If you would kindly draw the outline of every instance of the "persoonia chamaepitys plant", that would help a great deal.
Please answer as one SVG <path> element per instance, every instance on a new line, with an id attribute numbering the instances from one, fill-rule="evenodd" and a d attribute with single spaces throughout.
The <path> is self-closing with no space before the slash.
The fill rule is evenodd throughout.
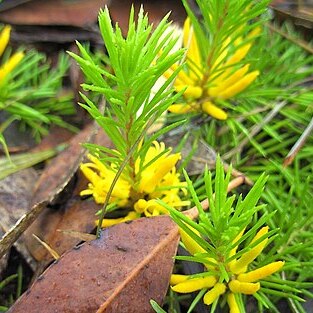
<path id="1" fill-rule="evenodd" d="M 172 154 L 170 149 L 166 148 L 164 144 L 156 141 L 158 137 L 179 124 L 167 125 L 151 135 L 147 135 L 147 129 L 180 97 L 182 92 L 176 94 L 171 86 L 180 68 L 176 69 L 163 84 L 156 84 L 161 76 L 171 67 L 182 60 L 184 50 L 172 51 L 177 40 L 169 30 L 168 15 L 153 29 L 141 7 L 137 21 L 134 20 L 134 9 L 130 13 L 128 34 L 124 38 L 118 25 L 113 26 L 107 7 L 99 15 L 99 23 L 100 29 L 108 55 L 108 61 L 107 68 L 99 66 L 83 46 L 78 43 L 81 56 L 70 53 L 77 61 L 89 82 L 83 85 L 85 90 L 100 93 L 106 99 L 106 106 L 104 112 L 88 98 L 82 95 L 87 104 L 81 104 L 99 124 L 114 144 L 114 149 L 91 144 L 86 145 L 90 152 L 89 158 L 90 162 L 81 166 L 82 171 L 90 182 L 86 190 L 82 191 L 81 195 L 92 195 L 97 203 L 104 203 L 104 208 L 100 217 L 99 227 L 111 225 L 123 221 L 143 216 L 159 215 L 165 211 L 154 199 L 159 198 L 177 208 L 188 205 L 189 201 L 183 201 L 181 197 L 186 185 L 181 182 L 175 166 L 180 157 L 179 153 Z M 125 207 L 128 213 L 121 218 L 113 220 L 103 220 L 105 212 L 114 211 Z M 154 86 L 159 86 L 157 90 L 152 91 Z"/>
<path id="2" fill-rule="evenodd" d="M 263 18 L 259 16 L 265 11 L 268 1 L 260 1 L 256 2 L 249 0 L 241 1 L 231 0 L 229 1 L 197 1 L 203 20 L 198 19 L 188 5 L 187 1 L 183 1 L 189 15 L 184 24 L 182 45 L 187 49 L 186 62 L 175 81 L 174 86 L 176 91 L 184 91 L 178 102 L 170 106 L 169 110 L 174 113 L 203 112 L 219 120 L 224 120 L 228 117 L 223 107 L 223 102 L 230 100 L 250 86 L 260 73 L 253 64 L 248 63 L 245 59 L 261 29 L 259 25 L 263 23 Z M 165 73 L 166 78 L 179 66 L 175 64 Z"/>
<path id="3" fill-rule="evenodd" d="M 301 285 L 303 290 L 298 289 L 293 281 L 286 280 L 279 272 L 296 266 L 296 262 L 289 261 L 285 263 L 284 256 L 277 251 L 274 255 L 270 249 L 277 238 L 278 228 L 269 229 L 268 225 L 276 212 L 269 207 L 258 203 L 263 192 L 267 176 L 261 175 L 244 199 L 240 195 L 236 201 L 236 195 L 227 196 L 227 188 L 230 177 L 230 170 L 225 176 L 222 164 L 218 157 L 214 182 L 211 172 L 205 171 L 204 176 L 206 195 L 209 201 L 209 212 L 204 212 L 192 183 L 186 175 L 189 190 L 199 211 L 199 221 L 193 221 L 182 213 L 175 210 L 160 200 L 159 203 L 169 210 L 171 216 L 179 227 L 182 245 L 190 255 L 186 256 L 177 256 L 176 259 L 191 262 L 195 262 L 202 265 L 203 270 L 191 275 L 173 274 L 171 278 L 171 289 L 176 292 L 185 294 L 197 291 L 199 292 L 190 306 L 188 312 L 192 311 L 195 306 L 201 299 L 214 313 L 219 303 L 222 307 L 228 304 L 231 313 L 246 312 L 246 301 L 250 295 L 257 300 L 258 310 L 262 311 L 266 307 L 278 312 L 274 301 L 282 297 L 288 298 L 298 302 L 304 301 L 298 295 L 301 291 L 306 292 L 305 288 L 309 288 L 311 284 Z M 267 254 L 270 250 L 270 261 L 267 261 Z"/>
<path id="4" fill-rule="evenodd" d="M 30 129 L 34 137 L 38 139 L 43 135 L 47 134 L 49 125 L 54 124 L 69 128 L 74 131 L 77 129 L 65 122 L 61 117 L 62 116 L 75 113 L 71 93 L 62 93 L 62 84 L 63 78 L 69 66 L 68 58 L 64 54 L 60 55 L 58 66 L 52 70 L 44 54 L 34 51 L 24 52 L 20 50 L 12 54 L 8 45 L 10 37 L 11 26 L 4 26 L 0 34 L 0 55 L 2 64 L 0 68 L 0 111 L 2 123 L 0 125 L 0 143 L 6 150 L 6 143 L 3 131 L 14 121 L 18 121 L 25 130 Z"/>

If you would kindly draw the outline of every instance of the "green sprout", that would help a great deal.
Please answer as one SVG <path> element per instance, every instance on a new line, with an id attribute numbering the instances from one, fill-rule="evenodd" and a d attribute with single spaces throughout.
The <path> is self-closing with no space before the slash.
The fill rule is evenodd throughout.
<path id="1" fill-rule="evenodd" d="M 192 304 L 189 312 L 202 297 L 205 304 L 211 306 L 211 312 L 215 311 L 218 303 L 225 304 L 224 298 L 232 312 L 245 312 L 245 298 L 249 295 L 254 296 L 261 306 L 276 309 L 269 298 L 272 295 L 289 298 L 299 302 L 304 300 L 297 295 L 300 291 L 291 282 L 283 278 L 277 273 L 283 269 L 287 269 L 293 264 L 282 261 L 283 255 L 279 253 L 271 254 L 271 259 L 266 258 L 268 249 L 277 238 L 279 230 L 275 228 L 270 230 L 268 226 L 276 211 L 265 210 L 263 205 L 257 205 L 263 192 L 267 178 L 262 174 L 244 199 L 240 196 L 235 203 L 236 196 L 227 197 L 227 188 L 230 178 L 230 170 L 225 176 L 222 164 L 218 157 L 216 167 L 216 173 L 213 191 L 213 180 L 211 172 L 205 171 L 204 179 L 206 195 L 209 200 L 209 212 L 205 212 L 202 207 L 191 182 L 186 175 L 188 187 L 199 212 L 199 221 L 195 222 L 180 212 L 163 203 L 166 208 L 170 211 L 170 215 L 179 227 L 183 247 L 189 252 L 191 256 L 177 256 L 176 259 L 203 264 L 203 272 L 190 275 L 173 274 L 171 278 L 171 287 L 173 291 L 180 293 L 190 293 L 199 290 L 199 295 Z"/>

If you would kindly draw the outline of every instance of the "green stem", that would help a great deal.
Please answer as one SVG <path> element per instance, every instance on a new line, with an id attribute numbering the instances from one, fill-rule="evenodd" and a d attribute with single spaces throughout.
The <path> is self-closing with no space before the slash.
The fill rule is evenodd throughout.
<path id="1" fill-rule="evenodd" d="M 97 238 L 99 238 L 100 237 L 102 221 L 103 221 L 106 212 L 106 208 L 108 204 L 115 185 L 117 182 L 124 169 L 131 158 L 135 150 L 138 146 L 141 140 L 147 131 L 151 126 L 153 124 L 154 120 L 152 117 L 149 122 L 148 122 L 140 135 L 135 142 L 131 147 L 126 157 L 122 163 L 114 178 L 106 196 L 104 204 L 101 210 L 101 211 L 97 228 L 96 233 Z"/>

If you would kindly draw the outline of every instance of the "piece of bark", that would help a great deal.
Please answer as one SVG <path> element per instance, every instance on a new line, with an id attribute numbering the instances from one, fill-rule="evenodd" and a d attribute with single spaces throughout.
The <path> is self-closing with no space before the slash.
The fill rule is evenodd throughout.
<path id="1" fill-rule="evenodd" d="M 121 224 L 105 229 L 101 234 L 100 238 L 77 247 L 64 255 L 43 274 L 30 289 L 15 304 L 8 312 L 15 313 L 29 311 L 36 313 L 60 312 L 67 313 L 111 312 L 118 313 L 126 312 L 130 313 L 134 312 L 139 313 L 153 312 L 149 302 L 151 298 L 159 303 L 163 302 L 167 290 L 179 239 L 178 227 L 167 215 L 153 218 L 144 218 L 128 223 Z"/>

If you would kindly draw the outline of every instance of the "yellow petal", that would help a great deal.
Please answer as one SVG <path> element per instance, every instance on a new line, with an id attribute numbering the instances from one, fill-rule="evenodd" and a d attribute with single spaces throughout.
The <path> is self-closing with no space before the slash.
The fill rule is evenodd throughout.
<path id="1" fill-rule="evenodd" d="M 260 283 L 253 283 L 245 282 L 241 282 L 237 280 L 231 280 L 228 285 L 231 291 L 234 293 L 250 294 L 254 294 L 256 292 L 260 289 Z"/>
<path id="2" fill-rule="evenodd" d="M 173 274 L 172 273 L 170 280 L 170 285 L 177 285 L 177 284 L 185 281 L 188 280 L 189 276 L 189 275 Z"/>
<path id="3" fill-rule="evenodd" d="M 235 262 L 230 265 L 230 269 L 234 274 L 238 274 L 246 272 L 248 266 L 262 251 L 266 245 L 268 241 L 268 238 L 266 238 L 263 240 L 257 245 L 245 253 Z M 251 242 L 251 244 L 253 243 L 264 235 L 268 232 L 268 228 L 267 226 L 262 228 L 261 229 L 255 236 Z"/>
<path id="4" fill-rule="evenodd" d="M 188 252 L 192 255 L 194 255 L 198 253 L 207 253 L 207 251 L 203 248 L 183 230 L 180 228 L 179 230 L 181 238 L 181 240 L 184 244 Z M 215 264 L 217 263 L 215 259 L 211 258 L 207 258 L 207 259 L 210 263 L 203 264 L 208 268 L 211 269 L 215 268 L 214 267 L 211 263 Z M 200 233 L 195 229 L 191 227 L 192 226 L 186 224 L 186 226 L 188 226 L 196 236 L 201 237 Z"/>
<path id="5" fill-rule="evenodd" d="M 226 67 L 230 66 L 239 62 L 246 56 L 250 49 L 252 45 L 253 44 L 249 43 L 245 45 L 244 45 L 238 49 L 236 51 L 227 61 L 225 64 Z"/>
<path id="6" fill-rule="evenodd" d="M 202 95 L 203 91 L 202 88 L 195 86 L 190 86 L 175 84 L 175 89 L 178 93 L 179 92 L 187 87 L 188 88 L 184 91 L 183 96 L 187 99 L 191 99 L 191 100 L 195 99 L 199 99 Z"/>
<path id="7" fill-rule="evenodd" d="M 284 263 L 283 261 L 276 261 L 278 262 L 274 262 L 250 272 L 238 275 L 237 279 L 242 282 L 254 282 L 258 280 L 262 279 L 278 271 L 283 267 Z"/>
<path id="8" fill-rule="evenodd" d="M 229 306 L 230 312 L 228 313 L 240 313 L 240 309 L 237 302 L 234 294 L 233 293 L 229 293 L 227 296 L 227 302 Z"/>
<path id="9" fill-rule="evenodd" d="M 243 228 L 241 232 L 240 230 L 240 232 L 235 238 L 232 243 L 234 244 L 235 243 L 241 238 L 245 230 L 245 227 L 244 230 Z M 231 250 L 229 254 L 229 258 L 235 255 L 237 251 L 238 247 L 238 245 L 236 246 Z M 235 259 L 231 261 L 227 264 L 230 266 L 232 266 L 230 265 L 236 262 L 236 260 Z"/>
<path id="10" fill-rule="evenodd" d="M 221 295 L 226 292 L 226 287 L 224 284 L 220 283 L 216 283 L 214 287 L 205 294 L 203 300 L 206 305 L 210 305 Z"/>
<path id="11" fill-rule="evenodd" d="M 177 83 L 189 85 L 194 85 L 195 81 L 191 78 L 189 74 L 188 74 L 183 70 L 181 70 L 178 74 L 177 79 L 176 77 L 175 83 Z M 174 70 L 174 68 L 176 69 L 177 67 L 176 65 L 176 67 L 172 67 Z"/>
<path id="12" fill-rule="evenodd" d="M 207 253 L 207 251 L 201 247 L 198 243 L 183 230 L 180 227 L 179 229 L 181 239 L 187 250 L 191 255 L 193 255 L 197 253 Z M 195 235 L 196 236 L 201 237 L 199 232 L 195 229 L 191 227 L 192 226 L 186 224 L 189 228 Z"/>
<path id="13" fill-rule="evenodd" d="M 91 164 L 85 163 L 87 164 L 82 164 L 80 165 L 80 169 L 85 177 L 93 184 L 94 184 L 98 183 L 96 182 L 102 179 L 89 165 Z"/>
<path id="14" fill-rule="evenodd" d="M 250 30 L 250 33 L 248 34 L 248 38 L 252 38 L 257 36 L 261 33 L 262 29 L 260 26 L 255 27 L 251 32 Z"/>
<path id="15" fill-rule="evenodd" d="M 187 60 L 187 64 L 190 70 L 189 75 L 193 81 L 200 79 L 201 79 L 202 75 L 200 68 L 201 69 L 202 68 L 200 52 L 198 46 L 197 40 L 192 26 L 191 25 L 190 20 L 188 17 L 185 21 L 183 31 L 184 37 L 183 39 L 184 47 L 188 49 L 187 52 L 186 56 Z"/>
<path id="16" fill-rule="evenodd" d="M 194 112 L 197 111 L 198 105 L 197 105 L 194 103 L 190 104 L 186 103 L 187 104 L 174 104 L 170 106 L 168 110 L 173 113 L 178 114 L 182 114 L 190 112 Z"/>
<path id="17" fill-rule="evenodd" d="M 108 227 L 125 222 L 129 221 L 134 220 L 140 217 L 140 214 L 139 214 L 135 212 L 131 211 L 124 217 L 113 219 L 103 219 L 101 227 L 103 228 Z M 98 223 L 98 221 L 95 222 Z"/>
<path id="18" fill-rule="evenodd" d="M 202 104 L 202 108 L 203 112 L 204 112 L 213 117 L 219 120 L 226 120 L 227 118 L 227 113 L 223 110 L 214 105 L 212 102 L 208 101 Z"/>
<path id="19" fill-rule="evenodd" d="M 203 289 L 204 288 L 210 288 L 214 286 L 216 282 L 216 278 L 213 276 L 205 276 L 203 277 L 192 278 L 187 280 L 186 280 L 171 287 L 173 291 L 180 293 L 188 293 Z"/>
<path id="20" fill-rule="evenodd" d="M 7 25 L 2 30 L 0 36 L 0 56 L 2 55 L 9 41 L 10 37 L 11 27 Z"/>
<path id="21" fill-rule="evenodd" d="M 149 177 L 145 177 L 143 172 L 143 174 L 140 183 L 139 191 L 143 191 L 146 193 L 152 193 L 155 189 L 156 187 L 167 173 L 169 173 L 181 157 L 181 153 L 177 153 L 168 156 L 164 159 L 163 159 L 161 164 L 158 164 L 158 168 L 154 168 L 154 174 Z M 150 167 L 156 167 L 156 164 L 151 164 Z"/>
<path id="22" fill-rule="evenodd" d="M 224 60 L 225 59 L 226 59 L 228 51 L 227 47 L 230 43 L 231 42 L 231 38 L 229 36 L 223 43 L 220 51 L 221 51 L 220 55 L 218 56 L 216 60 L 212 66 L 212 71 L 217 68 L 219 68 Z"/>
<path id="23" fill-rule="evenodd" d="M 168 214 L 168 210 L 154 200 L 156 199 L 147 200 L 143 199 L 139 199 L 134 205 L 134 208 L 136 212 L 140 213 L 144 213 L 144 215 L 148 217 L 153 216 L 157 216 L 163 214 Z M 164 202 L 168 203 L 165 201 L 164 201 Z"/>
<path id="24" fill-rule="evenodd" d="M 248 72 L 249 68 L 249 64 L 247 64 L 232 74 L 226 79 L 220 82 L 216 87 L 212 87 L 208 89 L 208 92 L 209 96 L 214 97 L 218 97 L 220 93 L 224 92 L 223 91 L 231 86 L 237 82 L 241 79 L 242 79 L 244 75 Z"/>
<path id="25" fill-rule="evenodd" d="M 248 87 L 256 78 L 259 74 L 259 71 L 254 71 L 246 75 L 238 81 L 233 86 L 229 87 L 225 90 L 219 93 L 218 98 L 223 99 L 228 99 L 236 95 Z"/>
<path id="26" fill-rule="evenodd" d="M 175 80 L 174 86 L 175 84 L 190 85 L 194 85 L 195 82 L 191 78 L 183 69 L 181 70 L 180 70 Z M 178 68 L 178 64 L 173 64 L 168 70 L 163 73 L 163 76 L 168 79 L 170 78 L 170 77 L 173 73 Z"/>
<path id="27" fill-rule="evenodd" d="M 24 53 L 20 52 L 17 52 L 9 58 L 9 59 L 6 63 L 1 66 L 0 71 L 0 81 L 4 79 L 18 64 L 22 59 L 24 57 Z"/>

